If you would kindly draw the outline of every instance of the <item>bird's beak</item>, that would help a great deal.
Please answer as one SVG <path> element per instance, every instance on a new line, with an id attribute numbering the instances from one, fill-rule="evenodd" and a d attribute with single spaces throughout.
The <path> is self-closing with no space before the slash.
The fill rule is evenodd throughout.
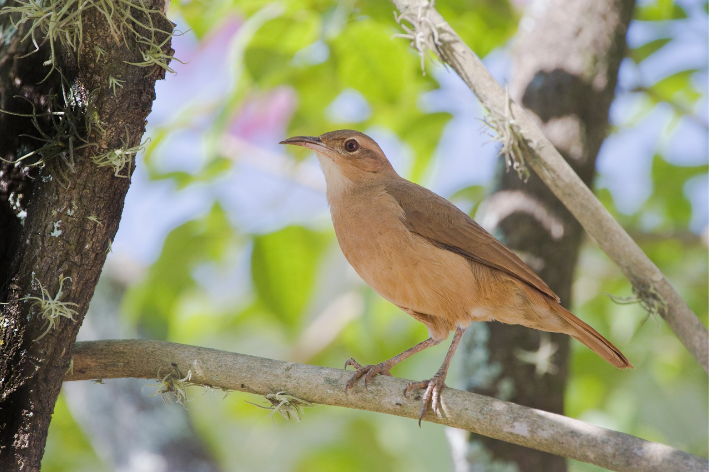
<path id="1" fill-rule="evenodd" d="M 282 141 L 278 144 L 287 144 L 301 146 L 310 149 L 314 151 L 324 152 L 327 148 L 322 142 L 319 137 L 301 136 L 295 136 Z"/>

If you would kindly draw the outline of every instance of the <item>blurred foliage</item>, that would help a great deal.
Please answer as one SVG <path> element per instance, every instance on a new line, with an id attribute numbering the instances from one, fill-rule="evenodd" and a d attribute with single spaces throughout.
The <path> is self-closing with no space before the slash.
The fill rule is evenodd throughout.
<path id="1" fill-rule="evenodd" d="M 629 56 L 635 63 L 639 64 L 653 54 L 658 51 L 664 46 L 668 44 L 671 40 L 671 38 L 661 38 L 659 39 L 653 40 L 643 45 L 629 51 Z"/>
<path id="2" fill-rule="evenodd" d="M 291 226 L 272 233 L 255 237 L 252 253 L 251 273 L 256 293 L 265 306 L 276 316 L 279 323 L 289 327 L 299 327 L 306 306 L 313 294 L 318 263 L 326 243 L 326 235 L 312 231 L 302 227 Z"/>
<path id="3" fill-rule="evenodd" d="M 370 471 L 374 472 L 379 471 L 386 472 L 392 470 L 397 464 L 396 458 L 387 452 L 377 440 L 374 425 L 370 422 L 362 420 L 353 420 L 347 427 L 336 441 L 310 455 L 303 458 L 294 470 L 301 472 L 327 472 L 335 470 L 346 472 Z"/>
<path id="4" fill-rule="evenodd" d="M 226 252 L 238 237 L 227 220 L 223 209 L 216 202 L 210 212 L 199 219 L 190 221 L 174 229 L 167 237 L 157 261 L 151 266 L 145 279 L 141 283 L 133 285 L 127 292 L 123 300 L 124 312 L 131 317 L 148 338 L 164 340 L 168 338 L 168 329 L 170 325 L 170 317 L 174 315 L 180 302 L 184 300 L 187 293 L 199 289 L 193 273 L 198 264 L 202 264 L 208 261 L 219 262 L 223 260 Z"/>
<path id="5" fill-rule="evenodd" d="M 655 21 L 678 20 L 687 18 L 687 13 L 680 3 L 678 3 L 672 0 L 656 0 L 653 2 L 649 2 L 639 5 L 636 9 L 634 17 L 636 20 L 643 21 Z"/>
<path id="6" fill-rule="evenodd" d="M 47 472 L 61 472 L 65 471 L 84 472 L 100 472 L 108 469 L 97 456 L 89 440 L 74 421 L 67 407 L 64 397 L 61 393 L 54 407 L 54 413 L 50 424 L 47 443 L 40 470 Z"/>
<path id="7" fill-rule="evenodd" d="M 702 94 L 697 88 L 693 79 L 697 71 L 689 69 L 678 71 L 651 84 L 638 84 L 635 91 L 643 92 L 650 101 L 640 115 L 645 115 L 656 104 L 662 102 L 670 104 L 676 111 L 678 115 L 693 115 L 692 108 Z M 678 20 L 687 19 L 687 12 L 681 3 L 670 0 L 655 0 L 655 1 L 643 3 L 637 6 L 634 17 L 637 21 L 654 23 L 658 25 L 659 36 L 670 36 L 669 31 L 663 27 L 671 23 L 679 24 Z M 628 55 L 635 63 L 639 64 L 672 42 L 673 37 L 659 37 L 629 51 Z M 708 2 L 704 2 L 705 10 Z M 706 127 L 706 118 L 703 125 Z"/>
<path id="8" fill-rule="evenodd" d="M 239 29 L 221 48 L 229 51 L 231 80 L 225 93 L 206 102 L 176 104 L 170 120 L 153 127 L 144 165 L 151 179 L 172 182 L 175 189 L 203 188 L 231 178 L 238 171 L 222 144 L 252 102 L 284 88 L 293 92 L 296 104 L 273 143 L 287 135 L 312 135 L 340 128 L 387 131 L 411 157 L 406 176 L 421 182 L 431 171 L 432 156 L 452 115 L 420 109 L 420 96 L 439 87 L 428 60 L 425 77 L 418 56 L 403 39 L 389 39 L 401 29 L 395 24 L 391 3 L 374 0 L 355 1 L 303 0 L 274 3 L 264 0 L 175 1 L 171 3 L 170 14 L 189 28 L 201 44 L 208 44 L 228 21 L 237 18 Z M 330 225 L 315 219 L 307 224 L 280 223 L 262 231 L 244 230 L 230 215 L 229 202 L 217 192 L 208 193 L 211 210 L 172 229 L 146 275 L 129 286 L 122 305 L 127 321 L 136 324 L 145 336 L 269 357 L 339 367 L 351 356 L 368 363 L 387 359 L 428 336 L 425 330 L 361 283 L 342 257 Z M 613 368 L 575 341 L 567 397 L 567 415 L 700 454 L 707 454 L 707 377 L 662 320 L 647 319 L 639 305 L 618 305 L 605 295 L 630 296 L 631 288 L 618 269 L 591 243 L 584 247 L 574 288 L 575 312 L 617 344 L 636 367 L 631 373 Z M 196 396 L 189 406 L 190 417 L 225 470 L 407 470 L 451 470 L 451 458 L 441 426 L 426 424 L 419 431 L 414 421 L 329 407 L 308 409 L 300 424 L 277 417 L 275 428 L 261 410 L 241 400 L 260 401 L 258 397 L 236 394 Z M 651 196 L 632 214 L 619 213 L 608 189 L 597 192 L 603 203 L 641 245 L 706 324 L 707 313 L 707 246 L 688 228 L 694 209 L 684 190 L 692 179 L 706 177 L 707 165 L 683 166 L 672 164 L 659 144 L 651 159 Z M 436 7 L 481 58 L 496 48 L 504 48 L 515 33 L 520 12 L 507 1 L 490 0 L 442 1 Z M 667 142 L 680 118 L 693 113 L 700 96 L 694 70 L 681 70 L 630 91 L 639 97 L 630 117 L 613 129 L 617 133 L 636 124 L 668 102 L 677 118 L 666 127 Z M 47 470 L 98 470 L 97 459 L 61 401 L 57 407 L 44 464 Z M 188 170 L 170 168 L 169 143 L 196 130 L 200 131 L 203 159 Z M 685 21 L 687 10 L 671 0 L 644 1 L 636 10 L 635 20 L 654 25 Z M 415 379 L 427 378 L 438 368 L 448 346 L 440 345 L 395 368 L 394 375 Z M 371 110 L 359 120 L 332 114 L 332 103 L 346 91 L 357 91 Z M 654 38 L 627 53 L 638 67 L 671 45 L 675 36 L 660 28 Z M 469 184 L 448 197 L 473 213 L 485 195 L 485 187 Z M 306 160 L 306 152 L 289 150 L 293 163 Z M 315 328 L 325 343 L 315 346 L 308 334 Z M 571 471 L 601 470 L 573 461 Z M 303 344 L 310 348 L 307 358 L 295 355 Z M 338 304 L 345 294 L 358 303 Z M 453 366 L 448 385 L 457 385 Z"/>
<path id="9" fill-rule="evenodd" d="M 219 135 L 229 123 L 223 118 L 237 113 L 247 89 L 252 93 L 285 85 L 297 90 L 298 106 L 289 124 L 291 134 L 320 134 L 330 129 L 383 127 L 394 132 L 415 155 L 411 177 L 414 181 L 421 178 L 450 115 L 446 113 L 426 113 L 417 106 L 421 94 L 437 87 L 435 79 L 421 74 L 420 61 L 416 53 L 402 39 L 392 40 L 392 35 L 399 32 L 389 3 L 376 1 L 355 2 L 303 1 L 275 3 L 263 1 L 237 2 L 229 9 L 227 1 L 172 3 L 171 12 L 182 17 L 191 30 L 201 38 L 219 27 L 228 15 L 247 15 L 246 23 L 254 28 L 244 26 L 231 45 L 243 54 L 243 66 L 229 95 L 217 106 L 218 116 L 211 132 Z M 448 17 L 461 36 L 481 57 L 506 42 L 514 34 L 518 13 L 505 1 L 486 0 L 475 2 L 446 2 L 441 11 Z M 325 110 L 340 93 L 348 89 L 356 90 L 367 100 L 372 109 L 368 119 L 358 123 L 332 122 Z M 194 110 L 190 110 L 185 119 L 177 119 L 169 125 L 170 134 L 161 129 L 155 132 L 146 157 L 153 178 L 177 177 L 180 186 L 190 182 L 184 173 L 177 175 L 162 173 L 152 164 L 151 153 L 159 148 L 163 138 L 194 122 Z M 213 173 L 200 172 L 194 179 L 217 176 Z M 208 159 L 218 159 L 217 149 Z"/>

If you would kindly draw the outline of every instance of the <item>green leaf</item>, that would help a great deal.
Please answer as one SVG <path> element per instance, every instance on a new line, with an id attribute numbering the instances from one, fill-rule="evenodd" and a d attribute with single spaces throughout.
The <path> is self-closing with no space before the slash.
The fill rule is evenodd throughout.
<path id="1" fill-rule="evenodd" d="M 272 312 L 288 327 L 295 327 L 303 314 L 313 292 L 319 259 L 327 239 L 325 234 L 312 231 L 300 226 L 290 226 L 276 232 L 255 237 L 251 260 L 251 274 L 257 294 L 266 307 Z"/>
<path id="2" fill-rule="evenodd" d="M 230 160 L 221 157 L 212 160 L 202 169 L 197 174 L 192 174 L 187 172 L 179 171 L 163 173 L 158 173 L 151 169 L 151 178 L 157 180 L 172 179 L 176 184 L 176 190 L 180 190 L 192 184 L 209 182 L 218 177 L 231 168 L 232 164 Z"/>
<path id="3" fill-rule="evenodd" d="M 244 64 L 254 80 L 260 85 L 267 87 L 272 87 L 283 81 L 283 76 L 288 73 L 288 69 L 284 65 L 290 62 L 291 56 L 278 50 L 256 47 L 249 47 L 244 54 Z"/>
<path id="4" fill-rule="evenodd" d="M 647 43 L 641 46 L 630 51 L 629 56 L 636 64 L 640 63 L 663 47 L 664 46 L 671 41 L 671 38 L 661 38 Z"/>
<path id="5" fill-rule="evenodd" d="M 683 8 L 672 0 L 656 0 L 656 2 L 636 7 L 634 18 L 640 21 L 660 21 L 684 19 L 687 18 L 687 14 Z"/>
<path id="6" fill-rule="evenodd" d="M 515 10 L 511 8 L 508 2 L 494 2 L 500 5 L 479 3 L 471 9 L 470 5 L 458 14 L 444 13 L 445 9 L 441 12 L 461 38 L 479 57 L 484 57 L 495 48 L 503 46 L 515 33 L 519 18 Z"/>
<path id="7" fill-rule="evenodd" d="M 701 92 L 697 91 L 692 82 L 692 77 L 696 70 L 684 70 L 671 75 L 662 79 L 646 89 L 644 89 L 650 99 L 657 103 L 662 101 L 669 102 L 675 107 L 683 108 L 688 110 L 701 96 Z"/>
<path id="8" fill-rule="evenodd" d="M 305 135 L 320 134 L 330 130 L 325 117 L 325 110 L 341 91 L 341 86 L 335 66 L 332 60 L 315 66 L 295 69 L 290 83 L 297 91 L 299 104 L 289 126 L 291 134 L 298 135 Z"/>
<path id="9" fill-rule="evenodd" d="M 273 50 L 290 57 L 299 50 L 316 41 L 320 34 L 321 25 L 320 16 L 313 11 L 302 10 L 289 17 L 280 17 L 267 22 L 256 32 L 251 41 L 250 47 L 259 50 Z M 284 64 L 280 64 L 282 68 Z"/>
<path id="10" fill-rule="evenodd" d="M 646 210 L 659 215 L 663 220 L 662 227 L 667 228 L 686 228 L 691 218 L 692 209 L 690 202 L 681 190 L 688 179 L 707 172 L 709 166 L 705 165 L 697 166 L 677 166 L 667 162 L 657 154 L 653 159 L 652 175 L 654 188 L 653 193 L 645 206 Z"/>
<path id="11" fill-rule="evenodd" d="M 422 114 L 409 124 L 401 135 L 402 139 L 409 144 L 414 151 L 415 160 L 411 172 L 411 179 L 417 181 L 421 179 L 431 160 L 444 128 L 451 118 L 451 114 L 444 112 L 436 113 Z"/>
<path id="12" fill-rule="evenodd" d="M 187 2 L 172 0 L 169 8 L 170 16 L 177 14 L 183 18 L 189 27 L 200 40 L 211 32 L 217 29 L 218 25 L 230 16 L 229 12 L 231 8 L 230 2 L 217 0 L 208 2 L 198 1 L 191 1 Z"/>
<path id="13" fill-rule="evenodd" d="M 693 88 L 691 82 L 691 77 L 698 70 L 684 70 L 671 75 L 664 78 L 654 84 L 649 88 L 651 89 L 660 96 L 670 98 L 679 92 L 684 89 Z"/>
<path id="14" fill-rule="evenodd" d="M 372 102 L 384 102 L 393 103 L 398 100 L 407 77 L 406 59 L 408 54 L 407 47 L 403 41 L 391 40 L 391 34 L 395 31 L 388 31 L 379 24 L 369 19 L 363 19 L 350 24 L 340 35 L 331 42 L 336 55 L 337 68 L 340 81 L 345 88 L 350 87 L 356 89 Z"/>
<path id="15" fill-rule="evenodd" d="M 598 408 L 608 387 L 599 376 L 587 374 L 582 374 L 575 377 L 569 381 L 567 397 L 565 408 L 567 409 L 567 414 L 577 417 L 583 412 L 594 408 Z"/>
<path id="16" fill-rule="evenodd" d="M 469 212 L 470 216 L 474 216 L 480 203 L 484 200 L 486 194 L 486 190 L 485 186 L 479 185 L 473 185 L 461 189 L 455 192 L 450 198 L 451 201 L 455 203 L 459 200 L 463 200 L 472 203 L 473 205 Z"/>

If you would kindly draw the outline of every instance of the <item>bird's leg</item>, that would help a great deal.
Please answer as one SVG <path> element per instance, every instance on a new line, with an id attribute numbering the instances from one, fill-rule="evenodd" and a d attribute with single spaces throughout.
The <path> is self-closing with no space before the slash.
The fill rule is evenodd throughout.
<path id="1" fill-rule="evenodd" d="M 363 376 L 365 381 L 365 387 L 367 387 L 373 376 L 378 374 L 391 376 L 390 369 L 400 362 L 414 354 L 432 346 L 439 344 L 441 342 L 429 338 L 428 339 L 414 346 L 384 362 L 374 365 L 370 365 L 362 366 L 353 359 L 355 358 L 350 358 L 345 364 L 345 368 L 351 365 L 357 369 L 347 383 L 345 388 L 345 392 L 352 388 L 357 380 Z"/>
<path id="2" fill-rule="evenodd" d="M 410 383 L 404 391 L 405 398 L 411 390 L 418 388 L 426 388 L 423 398 L 423 403 L 419 418 L 419 426 L 421 426 L 421 422 L 430 404 L 435 414 L 439 417 L 441 416 L 439 408 L 440 396 L 441 388 L 446 387 L 445 381 L 450 363 L 466 328 L 458 327 L 456 331 L 449 349 L 443 363 L 432 379 L 419 382 Z"/>

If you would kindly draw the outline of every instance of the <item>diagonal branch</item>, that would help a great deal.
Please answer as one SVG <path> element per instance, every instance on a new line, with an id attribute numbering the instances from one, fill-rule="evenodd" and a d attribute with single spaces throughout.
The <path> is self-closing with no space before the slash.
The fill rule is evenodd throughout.
<path id="1" fill-rule="evenodd" d="M 408 382 L 404 379 L 377 376 L 367 391 L 360 384 L 345 395 L 344 386 L 352 373 L 342 370 L 280 361 L 168 342 L 136 340 L 78 342 L 73 349 L 73 370 L 67 374 L 65 381 L 132 377 L 154 379 L 158 373 L 174 369 L 189 377 L 189 383 L 230 390 L 236 390 L 259 395 L 284 394 L 309 402 L 364 410 L 417 419 L 420 411 L 420 398 L 404 398 L 403 391 Z M 646 441 L 633 436 L 592 425 L 581 421 L 454 389 L 444 389 L 441 400 L 447 418 L 436 418 L 428 414 L 424 420 L 469 431 L 601 466 L 616 471 L 705 471 L 709 465 L 707 459 L 680 451 L 665 445 Z"/>
<path id="2" fill-rule="evenodd" d="M 417 17 L 423 12 L 428 19 L 424 24 L 430 29 L 431 24 L 437 29 L 435 51 L 442 61 L 451 66 L 489 111 L 493 119 L 504 120 L 515 129 L 515 143 L 522 147 L 525 161 L 569 210 L 604 251 L 619 267 L 631 283 L 638 301 L 651 313 L 659 313 L 684 345 L 709 374 L 709 332 L 657 267 L 643 252 L 582 181 L 524 110 L 510 99 L 503 87 L 498 84 L 477 56 L 460 38 L 433 6 L 424 0 L 427 7 L 421 10 L 421 0 L 392 0 L 399 11 L 409 17 Z"/>

